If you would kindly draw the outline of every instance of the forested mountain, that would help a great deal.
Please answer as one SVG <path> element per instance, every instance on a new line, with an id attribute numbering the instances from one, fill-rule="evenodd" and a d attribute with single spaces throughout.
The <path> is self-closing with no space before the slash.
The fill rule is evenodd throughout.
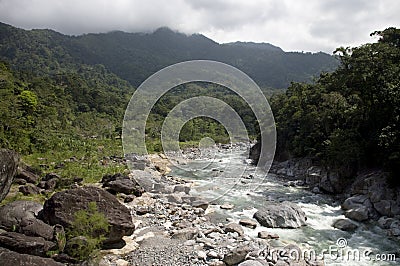
<path id="1" fill-rule="evenodd" d="M 390 28 L 383 31 L 378 31 L 372 34 L 379 37 L 379 41 L 354 48 L 340 48 L 336 51 L 340 55 L 341 63 L 338 69 L 331 73 L 322 75 L 314 84 L 308 84 L 294 83 L 282 94 L 275 95 L 271 100 L 271 105 L 277 125 L 277 132 L 278 140 L 277 144 L 278 158 L 285 159 L 292 157 L 300 157 L 311 156 L 318 159 L 333 169 L 337 169 L 346 177 L 353 177 L 358 170 L 368 168 L 383 167 L 392 174 L 393 181 L 399 185 L 400 165 L 400 29 Z"/>
<path id="2" fill-rule="evenodd" d="M 87 34 L 79 36 L 67 36 L 51 30 L 24 30 L 0 23 L 0 59 L 10 62 L 13 68 L 38 74 L 49 73 L 56 73 L 61 69 L 68 71 L 75 69 L 77 64 L 85 64 L 89 65 L 102 64 L 109 70 L 121 78 L 129 81 L 132 85 L 137 86 L 153 73 L 168 65 L 187 60 L 204 59 L 220 61 L 237 67 L 249 75 L 263 88 L 286 88 L 293 81 L 309 82 L 323 71 L 330 71 L 336 68 L 338 61 L 333 57 L 327 54 L 321 53 L 314 54 L 310 53 L 286 52 L 270 44 L 245 43 L 241 42 L 223 44 L 219 44 L 199 34 L 187 35 L 175 32 L 167 28 L 161 28 L 152 33 L 127 33 L 119 31 L 99 34 Z"/>

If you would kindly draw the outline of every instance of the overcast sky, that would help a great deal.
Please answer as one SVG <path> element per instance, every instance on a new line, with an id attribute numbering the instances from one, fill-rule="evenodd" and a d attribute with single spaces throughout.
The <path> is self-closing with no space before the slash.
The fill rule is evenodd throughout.
<path id="1" fill-rule="evenodd" d="M 49 28 L 67 34 L 79 34 L 93 32 L 106 32 L 114 30 L 121 30 L 131 32 L 149 32 L 159 27 L 166 26 L 184 33 L 201 33 L 220 43 L 240 41 L 268 42 L 278 46 L 287 51 L 308 51 L 315 52 L 322 51 L 330 53 L 338 46 L 357 46 L 364 43 L 376 41 L 368 35 L 375 30 L 382 30 L 390 26 L 400 27 L 400 0 L 167 0 L 163 1 L 147 0 L 0 0 L 0 21 L 9 24 L 26 29 L 37 28 Z"/>

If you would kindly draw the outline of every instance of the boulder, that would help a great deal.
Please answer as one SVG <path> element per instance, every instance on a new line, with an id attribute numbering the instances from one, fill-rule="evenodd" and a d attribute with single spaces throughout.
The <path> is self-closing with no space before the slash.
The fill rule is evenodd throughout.
<path id="1" fill-rule="evenodd" d="M 180 185 L 176 185 L 173 187 L 173 191 L 174 193 L 179 192 L 177 193 L 181 192 L 184 192 L 185 194 L 189 194 L 190 190 L 190 187 L 186 185 L 184 185 L 178 184 Z"/>
<path id="2" fill-rule="evenodd" d="M 253 217 L 263 226 L 273 228 L 297 228 L 306 225 L 306 217 L 304 212 L 296 204 L 289 202 L 284 202 L 280 203 L 270 203 L 265 207 L 263 209 L 256 212 Z"/>
<path id="3" fill-rule="evenodd" d="M 335 221 L 332 226 L 335 228 L 339 229 L 343 231 L 353 231 L 358 228 L 358 225 L 351 221 L 352 220 L 344 219 L 339 219 Z"/>
<path id="4" fill-rule="evenodd" d="M 26 184 L 28 185 L 20 186 L 19 188 L 19 192 L 26 196 L 29 195 L 35 195 L 40 193 L 40 188 L 32 184 Z"/>
<path id="5" fill-rule="evenodd" d="M 46 251 L 52 250 L 56 248 L 56 244 L 53 242 L 47 241 L 41 237 L 37 237 L 27 236 L 26 235 L 14 232 L 6 232 L 1 234 L 0 235 L 0 246 L 4 247 L 11 250 L 21 253 L 39 256 L 46 256 Z"/>
<path id="6" fill-rule="evenodd" d="M 239 224 L 235 223 L 230 223 L 226 225 L 225 224 L 224 231 L 226 233 L 232 232 L 230 233 L 236 233 L 240 236 L 244 235 L 244 231 L 242 227 Z"/>
<path id="7" fill-rule="evenodd" d="M 391 211 L 392 208 L 391 207 L 393 201 L 385 200 L 381 200 L 373 204 L 375 209 L 380 215 L 387 216 L 393 216 L 392 212 Z"/>
<path id="8" fill-rule="evenodd" d="M 253 250 L 248 246 L 240 246 L 242 247 L 238 247 L 229 252 L 224 255 L 223 262 L 225 262 L 225 264 L 229 266 L 232 265 L 236 265 L 244 261 L 248 253 L 249 253 Z"/>
<path id="9" fill-rule="evenodd" d="M 364 195 L 355 195 L 346 199 L 341 206 L 342 209 L 347 210 L 353 209 L 357 208 L 361 206 L 371 207 L 372 205 L 368 198 L 368 196 Z"/>
<path id="10" fill-rule="evenodd" d="M 385 217 L 386 216 L 382 216 L 378 221 L 378 225 L 383 229 L 389 229 L 391 225 L 395 220 L 396 219 Z"/>
<path id="11" fill-rule="evenodd" d="M 48 258 L 44 258 L 36 256 L 24 254 L 20 254 L 16 252 L 8 250 L 8 249 L 0 247 L 0 261 L 2 265 L 29 266 L 63 266 L 64 264 L 57 262 L 52 259 Z"/>
<path id="12" fill-rule="evenodd" d="M 129 195 L 129 194 L 133 194 L 138 197 L 142 195 L 144 191 L 144 189 L 134 180 L 129 177 L 129 176 L 118 173 L 119 174 L 111 175 L 105 175 L 102 179 L 101 183 L 103 183 L 103 188 L 105 188 L 110 192 L 114 194 L 119 193 L 123 193 Z"/>
<path id="13" fill-rule="evenodd" d="M 129 209 L 118 201 L 116 197 L 108 192 L 96 187 L 80 187 L 82 188 L 77 188 L 55 193 L 52 197 L 45 202 L 43 209 L 43 220 L 52 225 L 59 224 L 67 228 L 71 225 L 75 217 L 74 216 L 77 211 L 87 208 L 89 202 L 96 202 L 97 207 L 99 212 L 103 213 L 107 219 L 110 225 L 110 230 L 105 243 L 109 244 L 110 243 L 120 242 L 123 236 L 131 235 L 134 231 L 135 227 Z"/>
<path id="14" fill-rule="evenodd" d="M 368 213 L 368 208 L 364 206 L 360 206 L 360 207 L 353 209 L 347 210 L 344 215 L 348 218 L 357 221 L 363 221 L 367 220 L 369 216 Z"/>
<path id="15" fill-rule="evenodd" d="M 279 235 L 271 233 L 267 231 L 261 231 L 258 233 L 258 237 L 262 239 L 279 239 Z"/>
<path id="16" fill-rule="evenodd" d="M 12 184 L 18 167 L 19 161 L 19 157 L 17 153 L 13 151 L 4 149 L 0 149 L 0 202 L 6 197 Z"/>
<path id="17" fill-rule="evenodd" d="M 393 236 L 398 237 L 400 236 L 400 222 L 399 220 L 395 220 L 395 221 L 391 223 L 389 233 L 389 235 Z"/>
<path id="18" fill-rule="evenodd" d="M 17 173 L 16 178 L 25 180 L 28 183 L 36 184 L 40 178 L 40 177 L 35 171 L 35 170 L 28 166 L 24 166 L 20 168 L 19 168 Z"/>
<path id="19" fill-rule="evenodd" d="M 193 227 L 188 227 L 190 228 L 186 228 L 178 230 L 175 231 L 172 236 L 173 239 L 188 240 L 190 240 L 196 238 L 194 237 L 198 235 L 199 231 L 197 228 Z"/>
<path id="20" fill-rule="evenodd" d="M 239 220 L 239 224 L 246 227 L 251 228 L 253 229 L 257 227 L 257 221 L 250 219 L 245 219 L 247 218 Z"/>
<path id="21" fill-rule="evenodd" d="M 49 240 L 51 240 L 53 236 L 53 228 L 49 225 L 37 218 L 39 214 L 43 207 L 40 203 L 29 201 L 15 201 L 0 207 L 0 228 L 10 231 L 14 231 L 22 233 L 31 236 L 39 236 Z"/>

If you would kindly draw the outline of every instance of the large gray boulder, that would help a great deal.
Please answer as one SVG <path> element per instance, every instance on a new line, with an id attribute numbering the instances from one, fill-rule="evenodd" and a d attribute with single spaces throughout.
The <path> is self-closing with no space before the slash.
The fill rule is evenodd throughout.
<path id="1" fill-rule="evenodd" d="M 39 256 L 46 256 L 47 251 L 51 250 L 56 248 L 56 244 L 53 242 L 47 241 L 41 237 L 37 237 L 27 236 L 26 235 L 14 232 L 5 232 L 0 235 L 0 246 L 10 249 L 19 253 L 27 254 Z"/>
<path id="2" fill-rule="evenodd" d="M 28 266 L 61 266 L 65 265 L 57 262 L 52 259 L 48 258 L 44 258 L 36 256 L 25 254 L 20 254 L 2 247 L 0 247 L 0 259 L 1 265 Z"/>
<path id="3" fill-rule="evenodd" d="M 306 222 L 306 218 L 305 214 L 300 207 L 293 203 L 289 202 L 283 202 L 281 203 L 268 203 L 263 209 L 256 212 L 253 217 L 263 226 L 273 228 L 296 228 L 307 225 Z"/>
<path id="4" fill-rule="evenodd" d="M 339 229 L 343 231 L 353 231 L 357 229 L 358 227 L 358 225 L 350 220 L 348 219 L 339 219 L 335 221 L 332 226 L 335 228 Z"/>
<path id="5" fill-rule="evenodd" d="M 103 176 L 101 183 L 103 183 L 103 188 L 105 188 L 110 192 L 114 194 L 119 193 L 123 193 L 129 195 L 129 194 L 133 194 L 138 197 L 141 196 L 144 191 L 144 190 L 135 180 L 130 178 L 129 176 L 118 173 L 119 174 L 111 175 L 107 175 Z"/>
<path id="6" fill-rule="evenodd" d="M 0 149 L 0 202 L 6 197 L 12 184 L 18 167 L 19 161 L 19 157 L 17 153 L 13 151 L 5 149 Z"/>
<path id="7" fill-rule="evenodd" d="M 42 220 L 38 219 L 39 214 L 43 207 L 42 204 L 36 202 L 30 201 L 15 201 L 0 207 L 0 228 L 9 231 L 15 231 L 30 236 L 38 236 L 50 240 L 53 238 L 53 227 L 43 222 Z"/>
<path id="8" fill-rule="evenodd" d="M 109 244 L 119 242 L 123 239 L 121 237 L 133 234 L 135 228 L 130 211 L 127 207 L 120 203 L 115 196 L 108 192 L 96 187 L 81 187 L 77 188 L 55 193 L 52 197 L 45 202 L 43 209 L 43 219 L 48 223 L 52 225 L 59 224 L 67 228 L 71 225 L 75 218 L 75 214 L 77 211 L 87 209 L 88 203 L 95 201 L 99 212 L 103 213 L 107 219 L 110 225 L 110 230 L 105 243 Z"/>

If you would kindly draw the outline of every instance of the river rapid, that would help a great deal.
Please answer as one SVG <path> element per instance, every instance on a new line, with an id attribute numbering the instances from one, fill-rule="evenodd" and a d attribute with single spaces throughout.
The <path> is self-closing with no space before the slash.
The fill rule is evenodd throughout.
<path id="1" fill-rule="evenodd" d="M 289 201 L 298 204 L 306 214 L 308 225 L 297 229 L 266 228 L 259 225 L 254 229 L 244 227 L 245 233 L 256 238 L 259 231 L 267 231 L 278 234 L 281 238 L 272 241 L 272 245 L 278 247 L 290 243 L 294 243 L 307 252 L 315 252 L 316 256 L 323 256 L 326 265 L 400 265 L 399 254 L 400 241 L 386 237 L 386 232 L 374 223 L 359 223 L 358 229 L 353 232 L 345 232 L 332 227 L 333 222 L 338 219 L 345 218 L 340 207 L 340 203 L 329 195 L 313 193 L 305 188 L 288 186 L 286 182 L 277 178 L 274 174 L 267 174 L 249 163 L 248 156 L 248 147 L 244 145 L 229 149 L 220 148 L 208 149 L 206 154 L 197 159 L 187 161 L 185 164 L 173 166 L 170 174 L 194 182 L 191 194 L 198 195 L 210 201 L 211 203 L 208 210 L 210 217 L 217 222 L 238 221 L 243 218 L 252 218 L 253 214 L 271 201 Z M 234 208 L 230 210 L 221 209 L 220 205 L 226 203 L 234 204 Z M 398 259 L 392 261 L 394 256 Z"/>

